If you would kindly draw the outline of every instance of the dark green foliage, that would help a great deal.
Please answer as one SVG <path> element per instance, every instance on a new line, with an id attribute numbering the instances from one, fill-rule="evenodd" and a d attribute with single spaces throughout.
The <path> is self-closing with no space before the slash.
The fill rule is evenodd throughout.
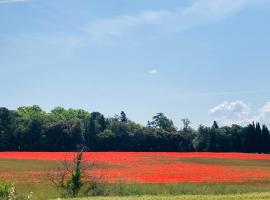
<path id="1" fill-rule="evenodd" d="M 261 135 L 261 141 L 262 141 L 260 145 L 261 147 L 262 152 L 265 153 L 269 152 L 270 148 L 270 136 L 268 128 L 264 125 L 263 124 Z"/>
<path id="2" fill-rule="evenodd" d="M 94 150 L 95 148 L 95 144 L 97 139 L 97 135 L 105 130 L 107 125 L 106 121 L 103 115 L 98 112 L 94 112 L 86 118 L 85 123 L 85 132 L 84 136 L 85 142 L 84 142 L 86 147 L 87 146 L 90 150 Z"/>
<path id="3" fill-rule="evenodd" d="M 168 118 L 162 113 L 158 113 L 144 126 L 135 123 L 127 118 L 126 114 L 122 111 L 120 115 L 112 118 L 105 118 L 100 112 L 92 112 L 91 114 L 86 111 L 79 109 L 66 109 L 58 107 L 47 113 L 38 106 L 32 106 L 28 107 L 21 107 L 16 110 L 9 110 L 6 108 L 0 108 L 0 151 L 75 151 L 85 145 L 89 151 L 186 151 L 237 152 L 266 153 L 270 152 L 270 137 L 268 129 L 265 125 L 262 126 L 258 123 L 254 123 L 244 127 L 237 125 L 219 127 L 215 120 L 211 127 L 200 126 L 197 131 L 191 128 L 189 119 L 182 119 L 183 124 L 183 128 L 178 130 L 174 125 L 172 120 Z"/>
<path id="4" fill-rule="evenodd" d="M 209 151 L 210 147 L 210 128 L 200 125 L 198 129 L 197 136 L 194 140 L 193 143 L 194 148 L 198 151 L 202 152 L 207 151 Z"/>
<path id="5" fill-rule="evenodd" d="M 216 121 L 214 121 L 212 127 L 213 128 L 217 128 L 215 129 L 219 128 L 219 127 Z"/>
<path id="6" fill-rule="evenodd" d="M 121 111 L 120 117 L 120 121 L 123 122 L 127 122 L 128 120 L 124 111 Z"/>
<path id="7" fill-rule="evenodd" d="M 11 113 L 8 109 L 4 108 L 0 108 L 0 150 L 11 150 L 10 148 L 12 141 L 12 127 L 11 129 L 12 123 L 12 118 Z"/>
<path id="8" fill-rule="evenodd" d="M 163 113 L 157 113 L 154 117 L 153 115 L 153 120 L 150 124 L 153 126 L 151 127 L 162 129 L 168 131 L 175 131 L 175 128 L 173 123 L 172 120 L 168 119 Z"/>
<path id="9" fill-rule="evenodd" d="M 77 120 L 74 120 L 70 121 L 61 121 L 57 123 L 55 123 L 45 129 L 44 128 L 43 143 L 43 150 L 52 151 L 73 151 L 79 148 L 82 144 L 84 140 L 83 138 L 84 130 L 84 129 L 81 122 Z"/>

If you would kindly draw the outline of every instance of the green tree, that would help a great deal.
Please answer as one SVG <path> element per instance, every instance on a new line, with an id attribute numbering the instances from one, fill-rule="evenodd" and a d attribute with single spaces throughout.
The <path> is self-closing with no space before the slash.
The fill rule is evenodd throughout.
<path id="1" fill-rule="evenodd" d="M 12 150 L 10 149 L 12 145 L 11 143 L 12 137 L 12 132 L 11 127 L 12 119 L 11 112 L 6 108 L 0 108 L 0 150 Z"/>
<path id="2" fill-rule="evenodd" d="M 198 129 L 198 131 L 196 137 L 193 142 L 194 149 L 196 149 L 198 151 L 209 151 L 210 149 L 210 128 L 206 127 L 202 125 L 200 125 Z"/>
<path id="3" fill-rule="evenodd" d="M 244 129 L 245 135 L 245 142 L 244 140 L 245 151 L 250 153 L 258 151 L 256 150 L 257 146 L 256 141 L 257 140 L 255 124 L 253 123 L 254 124 L 250 124 Z"/>
<path id="4" fill-rule="evenodd" d="M 176 130 L 174 125 L 172 121 L 173 120 L 168 119 L 163 113 L 158 113 L 154 116 L 153 117 L 153 121 L 151 123 L 152 127 L 157 128 L 163 129 L 167 131 L 174 131 Z"/>
<path id="5" fill-rule="evenodd" d="M 260 124 L 261 123 L 256 123 L 255 130 L 255 140 L 253 141 L 254 143 L 254 152 L 255 152 L 261 153 L 262 151 L 262 147 L 261 142 L 262 136 L 261 138 L 262 130 Z"/>
<path id="6" fill-rule="evenodd" d="M 214 128 L 218 129 L 219 127 L 217 122 L 215 121 L 214 120 L 212 127 L 213 128 Z"/>
<path id="7" fill-rule="evenodd" d="M 96 138 L 97 134 L 102 132 L 106 129 L 107 125 L 106 119 L 104 117 L 101 113 L 97 112 L 93 112 L 85 121 L 85 145 L 92 150 L 96 148 Z"/>
<path id="8" fill-rule="evenodd" d="M 121 111 L 120 117 L 120 121 L 126 123 L 128 120 L 124 111 Z"/>
<path id="9" fill-rule="evenodd" d="M 181 120 L 183 124 L 183 131 L 186 132 L 190 129 L 190 126 L 189 126 L 191 122 L 188 118 L 185 118 Z"/>
<path id="10" fill-rule="evenodd" d="M 267 153 L 270 152 L 270 136 L 268 128 L 264 125 L 262 126 L 261 141 L 261 149 L 263 153 Z"/>

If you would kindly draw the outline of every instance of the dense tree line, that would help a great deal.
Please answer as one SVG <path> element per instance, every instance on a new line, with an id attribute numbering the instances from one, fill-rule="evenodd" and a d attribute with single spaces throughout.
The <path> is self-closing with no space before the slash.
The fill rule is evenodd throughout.
<path id="1" fill-rule="evenodd" d="M 173 125 L 173 121 L 169 119 L 162 113 L 157 113 L 145 126 L 135 123 L 127 118 L 126 114 L 122 111 L 119 116 L 109 118 L 105 118 L 101 113 L 97 112 L 90 113 L 81 109 L 65 109 L 61 107 L 57 107 L 48 113 L 44 111 L 38 106 L 32 106 L 28 107 L 21 107 L 16 110 L 10 110 L 6 108 L 0 108 L 0 151 L 73 151 L 85 146 L 91 151 L 198 151 L 221 152 L 250 152 L 265 153 L 270 152 L 270 137 L 268 129 L 265 125 L 262 126 L 258 123 L 252 123 L 245 127 L 237 125 L 219 127 L 216 121 L 212 127 L 201 126 L 196 131 L 190 127 L 190 121 L 187 119 L 183 119 L 183 128 L 179 129 Z"/>

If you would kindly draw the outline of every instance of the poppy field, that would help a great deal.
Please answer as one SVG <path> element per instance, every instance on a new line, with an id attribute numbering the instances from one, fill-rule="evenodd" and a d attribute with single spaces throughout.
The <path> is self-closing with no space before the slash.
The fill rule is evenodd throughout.
<path id="1" fill-rule="evenodd" d="M 172 183 L 195 182 L 236 182 L 265 181 L 270 180 L 270 155 L 260 154 L 223 153 L 157 153 L 106 152 L 102 153 L 84 153 L 84 161 L 90 163 L 94 163 L 95 167 L 87 169 L 86 172 L 96 177 L 101 177 L 107 182 L 115 182 L 119 181 L 137 183 Z M 40 153 L 34 152 L 5 152 L 0 154 L 0 164 L 3 165 L 0 170 L 0 178 L 10 179 L 16 182 L 24 181 L 30 183 L 41 182 L 46 182 L 45 176 L 47 172 L 52 170 L 58 165 L 58 161 L 65 160 L 72 160 L 76 154 L 63 152 L 59 153 L 52 153 L 44 152 Z M 13 163 L 11 168 L 6 163 Z M 29 179 L 25 179 L 26 175 Z"/>
<path id="2" fill-rule="evenodd" d="M 127 195 L 135 193 L 129 190 L 136 190 L 136 194 L 153 194 L 158 195 L 159 193 L 168 194 L 207 194 L 234 193 L 263 192 L 270 191 L 270 155 L 266 154 L 219 153 L 192 153 L 140 152 L 88 152 L 84 154 L 83 159 L 85 163 L 89 163 L 91 167 L 85 169 L 85 173 L 96 179 L 102 179 L 103 182 L 110 184 L 122 183 L 124 185 L 133 185 L 127 190 Z M 10 182 L 24 189 L 30 185 L 34 187 L 39 187 L 38 190 L 51 190 L 51 184 L 48 178 L 48 174 L 58 169 L 61 165 L 61 161 L 72 161 L 77 153 L 69 152 L 0 152 L 0 179 Z"/>

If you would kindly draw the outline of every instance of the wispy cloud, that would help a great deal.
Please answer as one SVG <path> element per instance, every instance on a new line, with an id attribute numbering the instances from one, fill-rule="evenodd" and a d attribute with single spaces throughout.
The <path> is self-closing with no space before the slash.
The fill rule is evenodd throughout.
<path id="1" fill-rule="evenodd" d="M 30 0 L 28 0 L 0 0 L 0 4 L 6 4 L 13 3 L 26 2 Z"/>
<path id="2" fill-rule="evenodd" d="M 174 10 L 147 10 L 132 14 L 123 15 L 110 18 L 100 19 L 93 22 L 89 25 L 83 28 L 83 30 L 88 33 L 94 38 L 99 39 L 106 39 L 112 37 L 121 36 L 127 33 L 132 33 L 135 31 L 145 28 L 150 28 L 159 32 L 178 32 L 182 31 L 199 26 L 211 23 L 217 22 L 227 17 L 235 14 L 239 12 L 252 5 L 268 2 L 264 0 L 200 0 L 194 0 L 189 6 L 182 8 L 178 8 Z"/>
<path id="3" fill-rule="evenodd" d="M 148 74 L 158 74 L 158 71 L 155 69 L 148 71 Z"/>

